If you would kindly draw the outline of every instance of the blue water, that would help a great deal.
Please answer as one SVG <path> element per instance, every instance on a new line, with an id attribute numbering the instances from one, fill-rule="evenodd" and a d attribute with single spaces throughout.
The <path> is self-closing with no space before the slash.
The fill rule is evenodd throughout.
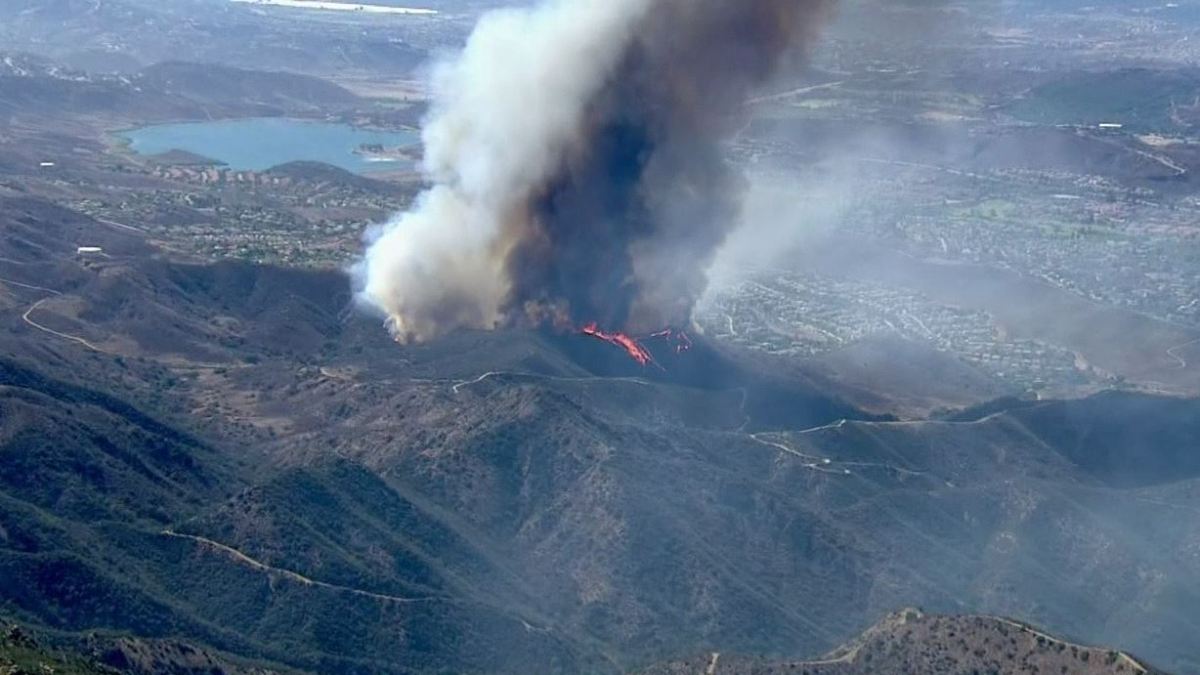
<path id="1" fill-rule="evenodd" d="M 122 136 L 129 139 L 132 150 L 142 155 L 155 155 L 175 149 L 182 150 L 223 162 L 232 169 L 261 171 L 291 161 L 319 161 L 357 173 L 409 169 L 413 163 L 405 161 L 385 162 L 371 162 L 353 152 L 362 144 L 381 144 L 389 148 L 412 145 L 420 141 L 416 132 L 391 132 L 360 129 L 345 124 L 313 122 L 278 118 L 255 118 L 237 120 L 157 125 L 122 132 Z"/>

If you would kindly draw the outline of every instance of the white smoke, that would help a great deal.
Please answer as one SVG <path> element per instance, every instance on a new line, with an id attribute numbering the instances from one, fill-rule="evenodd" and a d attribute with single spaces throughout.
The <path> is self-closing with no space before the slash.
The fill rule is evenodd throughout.
<path id="1" fill-rule="evenodd" d="M 501 306 L 509 290 L 504 267 L 514 228 L 520 228 L 520 201 L 556 171 L 580 133 L 587 105 L 611 77 L 652 0 L 550 0 L 535 7 L 491 11 L 482 17 L 460 55 L 433 68 L 432 79 L 433 104 L 423 132 L 424 172 L 433 186 L 420 196 L 413 207 L 374 232 L 365 258 L 357 267 L 362 299 L 386 313 L 391 331 L 400 341 L 425 340 L 452 328 L 494 328 L 501 320 Z"/>

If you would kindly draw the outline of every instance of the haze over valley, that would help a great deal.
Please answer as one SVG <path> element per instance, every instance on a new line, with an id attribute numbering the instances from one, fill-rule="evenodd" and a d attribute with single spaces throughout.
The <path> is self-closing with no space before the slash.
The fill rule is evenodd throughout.
<path id="1" fill-rule="evenodd" d="M 357 9 L 254 0 L 11 0 L 0 5 L 0 672 L 135 673 L 1024 673 L 1200 673 L 1200 191 L 1200 4 L 1136 2 L 695 0 L 381 2 Z"/>

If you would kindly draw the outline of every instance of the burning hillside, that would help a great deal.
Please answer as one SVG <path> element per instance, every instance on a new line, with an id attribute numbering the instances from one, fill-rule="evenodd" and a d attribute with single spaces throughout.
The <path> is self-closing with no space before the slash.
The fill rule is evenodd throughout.
<path id="1" fill-rule="evenodd" d="M 632 360 L 643 366 L 653 365 L 662 368 L 661 364 L 656 360 L 651 350 L 647 346 L 647 342 L 654 341 L 665 342 L 670 352 L 681 354 L 690 350 L 694 344 L 691 339 L 684 331 L 677 331 L 669 328 L 642 338 L 635 337 L 622 332 L 608 332 L 601 329 L 594 321 L 585 325 L 580 331 L 583 334 L 611 344 L 624 350 Z"/>
<path id="2" fill-rule="evenodd" d="M 432 185 L 410 210 L 376 231 L 358 271 L 362 299 L 386 313 L 390 328 L 400 341 L 423 341 L 457 328 L 493 328 L 516 325 L 589 326 L 588 334 L 620 346 L 641 363 L 652 361 L 637 335 L 672 326 L 689 326 L 694 304 L 707 285 L 706 271 L 734 223 L 744 182 L 722 157 L 720 144 L 736 130 L 743 101 L 793 56 L 803 55 L 831 0 L 611 0 L 599 4 L 574 0 L 546 0 L 536 7 L 500 9 L 483 16 L 461 54 L 435 68 L 432 86 L 435 98 L 424 132 L 424 170 Z M 670 338 L 677 349 L 686 349 L 687 339 L 672 331 L 646 339 Z"/>

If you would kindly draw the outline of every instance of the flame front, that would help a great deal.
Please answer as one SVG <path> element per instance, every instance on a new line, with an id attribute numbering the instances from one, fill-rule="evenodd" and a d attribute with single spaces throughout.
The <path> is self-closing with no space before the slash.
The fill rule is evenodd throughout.
<path id="1" fill-rule="evenodd" d="M 600 328 L 596 322 L 590 322 L 581 329 L 582 333 L 621 348 L 634 360 L 644 367 L 652 364 L 660 367 L 650 351 L 641 340 L 622 332 L 609 332 Z M 647 336 L 646 340 L 661 339 L 673 344 L 674 349 L 677 354 L 681 354 L 690 350 L 694 344 L 685 332 L 668 328 L 661 331 Z"/>
<path id="2" fill-rule="evenodd" d="M 598 323 L 592 322 L 582 328 L 583 334 L 599 339 L 619 347 L 626 351 L 628 355 L 642 366 L 646 366 L 654 362 L 652 355 L 637 339 L 620 332 L 607 332 L 599 328 Z"/>

